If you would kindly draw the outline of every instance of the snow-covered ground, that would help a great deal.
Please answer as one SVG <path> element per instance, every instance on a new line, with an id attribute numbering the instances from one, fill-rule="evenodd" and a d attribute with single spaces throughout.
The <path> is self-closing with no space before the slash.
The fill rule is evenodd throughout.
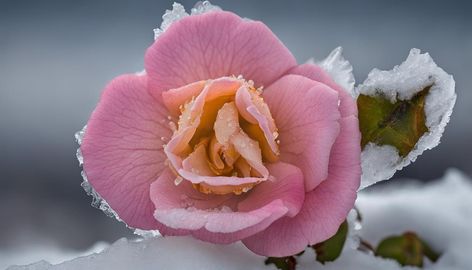
<path id="1" fill-rule="evenodd" d="M 350 236 L 339 259 L 333 262 L 322 265 L 316 262 L 311 251 L 305 252 L 299 259 L 299 269 L 323 269 L 327 270 L 344 269 L 378 270 L 415 269 L 411 267 L 401 268 L 395 261 L 383 259 L 355 250 L 356 235 L 375 245 L 384 237 L 413 230 L 443 256 L 435 263 L 426 262 L 424 269 L 459 269 L 464 270 L 472 268 L 472 257 L 469 252 L 472 241 L 472 181 L 458 171 L 451 169 L 446 174 L 444 178 L 429 184 L 422 184 L 415 182 L 404 182 L 400 185 L 391 183 L 382 188 L 360 192 L 357 205 L 362 214 L 362 229 L 354 231 L 352 223 Z M 26 266 L 13 266 L 7 269 L 37 270 L 48 269 L 58 270 L 69 269 L 275 269 L 275 267 L 264 265 L 264 258 L 253 254 L 240 243 L 224 246 L 210 244 L 184 237 L 155 238 L 138 241 L 121 239 L 102 251 L 91 255 L 76 254 L 77 258 L 71 259 L 74 255 L 69 252 L 62 252 L 58 249 L 44 250 L 36 254 L 16 254 L 0 252 L 0 261 L 12 263 L 26 263 L 26 257 L 38 259 L 38 254 L 53 264 L 43 261 Z M 101 243 L 85 253 L 89 254 L 104 248 Z"/>

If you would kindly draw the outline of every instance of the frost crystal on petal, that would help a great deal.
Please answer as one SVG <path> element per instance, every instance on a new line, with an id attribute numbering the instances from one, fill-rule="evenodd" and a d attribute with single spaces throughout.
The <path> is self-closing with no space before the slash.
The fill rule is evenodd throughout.
<path id="1" fill-rule="evenodd" d="M 362 167 L 362 176 L 361 189 L 382 180 L 390 179 L 395 172 L 415 161 L 418 156 L 422 154 L 424 150 L 431 149 L 438 145 L 442 134 L 452 112 L 456 99 L 454 78 L 437 66 L 428 53 L 421 54 L 420 49 L 412 49 L 405 62 L 389 71 L 383 71 L 376 69 L 372 70 L 363 84 L 359 85 L 355 92 L 356 96 L 363 95 L 374 97 L 381 95 L 392 103 L 399 101 L 411 99 L 420 92 L 429 87 L 424 106 L 426 131 L 418 140 L 411 151 L 406 156 L 401 157 L 397 149 L 389 145 L 376 145 L 371 142 L 366 145 L 361 153 Z"/>
<path id="2" fill-rule="evenodd" d="M 92 201 L 91 205 L 96 208 L 102 210 L 107 216 L 116 218 L 119 221 L 121 221 L 117 214 L 108 204 L 93 188 L 88 181 L 86 174 L 82 169 L 81 174 L 83 181 L 81 184 L 82 187 L 89 196 L 92 196 Z M 79 165 L 82 166 L 83 164 L 83 158 L 82 153 L 80 147 L 81 144 L 86 131 L 87 126 L 84 126 L 83 129 L 75 133 L 75 138 L 79 146 L 76 153 L 76 157 L 79 161 Z"/>
<path id="3" fill-rule="evenodd" d="M 185 10 L 185 9 L 181 4 L 174 2 L 172 10 L 166 10 L 165 14 L 162 17 L 163 20 L 160 27 L 155 29 L 154 28 L 155 37 L 153 38 L 158 39 L 159 35 L 166 31 L 171 24 L 185 17 L 189 16 L 189 15 Z"/>
<path id="4" fill-rule="evenodd" d="M 210 4 L 210 1 L 198 1 L 195 5 L 191 10 L 191 15 L 196 15 L 205 13 L 213 11 L 220 11 L 222 10 L 219 6 Z"/>
<path id="5" fill-rule="evenodd" d="M 344 58 L 342 54 L 342 47 L 337 47 L 323 60 L 316 63 L 319 66 L 331 76 L 335 82 L 345 89 L 349 93 L 354 97 L 354 89 L 355 79 L 353 73 L 353 68 L 349 61 Z"/>
<path id="6" fill-rule="evenodd" d="M 171 24 L 184 18 L 191 15 L 197 15 L 209 12 L 216 11 L 220 11 L 221 9 L 219 6 L 213 5 L 208 1 L 198 1 L 195 5 L 191 10 L 191 14 L 187 13 L 183 5 L 175 2 L 174 3 L 171 10 L 166 10 L 165 14 L 162 17 L 163 20 L 159 28 L 154 29 L 154 39 L 157 40 L 159 36 L 169 28 Z"/>
<path id="7" fill-rule="evenodd" d="M 79 145 L 80 146 L 82 142 L 83 137 L 85 133 L 87 126 L 85 125 L 80 131 L 76 132 L 74 136 L 75 136 L 76 141 Z"/>

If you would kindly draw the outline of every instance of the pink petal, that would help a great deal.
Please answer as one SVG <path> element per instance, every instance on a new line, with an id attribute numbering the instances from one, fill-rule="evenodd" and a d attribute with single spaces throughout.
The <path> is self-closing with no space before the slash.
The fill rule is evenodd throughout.
<path id="1" fill-rule="evenodd" d="M 248 194 L 248 197 L 238 204 L 238 211 L 248 211 L 259 208 L 276 198 L 282 200 L 289 210 L 287 215 L 291 217 L 296 215 L 300 210 L 303 204 L 305 196 L 304 182 L 303 175 L 300 169 L 290 164 L 280 162 L 267 164 L 267 166 L 273 179 L 259 184 Z"/>
<path id="2" fill-rule="evenodd" d="M 223 76 L 242 75 L 249 80 L 253 80 L 257 86 L 268 85 L 297 64 L 294 57 L 275 35 L 261 22 L 243 20 L 233 13 L 221 11 L 194 16 L 190 16 L 172 24 L 146 52 L 145 61 L 145 68 L 150 77 L 151 93 L 160 100 L 162 91 L 179 87 L 198 81 L 218 78 Z"/>
<path id="3" fill-rule="evenodd" d="M 354 116 L 349 116 L 340 120 L 341 126 L 341 131 L 332 149 L 329 166 L 329 177 L 314 190 L 306 194 L 304 205 L 300 212 L 294 218 L 286 217 L 275 222 L 264 231 L 243 240 L 244 244 L 255 253 L 266 256 L 275 256 L 280 257 L 295 254 L 305 249 L 307 245 L 311 245 L 326 240 L 334 234 L 346 217 L 349 211 L 353 208 L 360 182 L 360 134 L 358 126 L 358 119 Z"/>
<path id="4" fill-rule="evenodd" d="M 344 117 L 351 115 L 357 116 L 357 106 L 355 101 L 349 93 L 335 82 L 332 79 L 322 68 L 313 64 L 303 64 L 298 66 L 291 69 L 288 74 L 300 75 L 308 78 L 325 84 L 338 92 L 340 100 L 340 108 L 341 116 Z"/>
<path id="5" fill-rule="evenodd" d="M 273 120 L 271 115 L 270 110 L 266 104 L 261 100 L 256 103 L 252 101 L 252 98 L 247 87 L 241 87 L 236 93 L 235 101 L 238 108 L 239 112 L 244 119 L 253 124 L 257 124 L 263 132 L 264 136 L 268 143 L 273 153 L 278 154 L 278 147 L 276 144 L 276 137 L 274 133 L 276 131 L 276 127 Z"/>
<path id="6" fill-rule="evenodd" d="M 162 93 L 163 101 L 170 113 L 174 116 L 180 116 L 180 106 L 183 105 L 194 97 L 198 96 L 204 88 L 206 81 L 198 81 L 193 83 L 192 83 L 176 89 L 171 89 L 167 91 Z"/>
<path id="7" fill-rule="evenodd" d="M 179 88 L 171 89 L 162 93 L 164 103 L 171 113 L 175 116 L 180 115 L 180 106 L 184 104 L 193 98 L 198 96 L 208 84 L 214 84 L 218 86 L 208 94 L 207 101 L 215 98 L 216 97 L 234 94 L 241 85 L 242 81 L 238 79 L 229 77 L 223 77 L 217 79 L 213 81 L 202 81 L 194 82 Z"/>
<path id="8" fill-rule="evenodd" d="M 184 181 L 177 186 L 174 185 L 174 175 L 170 170 L 166 170 L 151 186 L 150 195 L 156 209 L 154 215 L 159 224 L 158 230 L 164 235 L 192 235 L 196 238 L 215 243 L 230 243 L 247 237 L 267 228 L 271 223 L 283 216 L 294 206 L 293 200 L 288 202 L 286 206 L 282 198 L 271 197 L 265 204 L 258 208 L 242 211 L 237 211 L 237 204 L 244 196 L 228 195 L 209 195 L 201 193 L 192 188 L 191 183 Z M 295 179 L 297 177 L 292 174 L 289 179 Z"/>
<path id="9" fill-rule="evenodd" d="M 167 111 L 163 105 L 155 100 L 146 89 L 146 76 L 124 75 L 115 79 L 105 88 L 98 105 L 89 120 L 81 149 L 84 159 L 84 170 L 91 185 L 108 203 L 129 226 L 142 229 L 154 229 L 157 224 L 153 218 L 154 207 L 149 197 L 149 189 L 150 183 L 156 180 L 163 170 L 166 157 L 163 150 L 163 142 L 161 137 L 170 138 L 171 132 L 166 121 Z"/>
<path id="10" fill-rule="evenodd" d="M 305 187 L 308 193 L 327 178 L 331 148 L 339 132 L 339 122 L 340 114 L 338 108 L 338 94 L 324 84 L 296 75 L 286 75 L 268 87 L 263 94 L 265 100 L 271 110 L 280 134 L 280 159 L 285 162 L 293 164 L 302 170 L 305 180 Z"/>

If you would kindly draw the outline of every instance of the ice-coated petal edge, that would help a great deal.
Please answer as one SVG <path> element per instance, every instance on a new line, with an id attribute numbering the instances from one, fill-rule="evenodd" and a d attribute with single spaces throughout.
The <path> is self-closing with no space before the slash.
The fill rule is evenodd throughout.
<path id="1" fill-rule="evenodd" d="M 160 35 L 164 32 L 175 22 L 179 20 L 188 16 L 195 15 L 203 14 L 209 12 L 218 11 L 223 10 L 219 6 L 210 4 L 210 1 L 198 1 L 191 10 L 191 14 L 187 13 L 183 5 L 179 4 L 181 3 L 174 2 L 172 6 L 172 10 L 166 10 L 165 14 L 162 17 L 162 22 L 160 27 L 154 29 L 154 40 L 158 39 Z"/>
<path id="2" fill-rule="evenodd" d="M 315 64 L 319 66 L 331 76 L 333 80 L 347 91 L 351 96 L 355 96 L 354 92 L 354 88 L 355 80 L 353 73 L 353 68 L 349 61 L 345 59 L 342 53 L 343 49 L 342 47 L 336 47 L 325 59 L 315 63 L 312 59 L 308 60 L 308 63 Z"/>
<path id="3" fill-rule="evenodd" d="M 409 99 L 426 87 L 433 84 L 425 100 L 426 125 L 428 130 L 418 141 L 412 150 L 405 158 L 401 158 L 395 148 L 389 145 L 379 146 L 372 143 L 367 144 L 361 153 L 362 177 L 360 190 L 377 182 L 391 178 L 395 172 L 415 161 L 425 150 L 433 148 L 439 144 L 440 139 L 449 120 L 456 100 L 455 83 L 453 77 L 437 66 L 429 54 L 414 48 L 410 52 L 406 60 L 400 65 L 388 71 L 373 69 L 363 83 L 355 89 L 356 96 L 361 94 L 373 96 L 381 93 L 392 101 Z"/>
<path id="4" fill-rule="evenodd" d="M 104 198 L 101 197 L 95 190 L 89 182 L 86 174 L 84 170 L 82 170 L 81 175 L 83 179 L 81 186 L 84 190 L 86 194 L 92 197 L 91 205 L 96 208 L 101 210 L 109 217 L 115 218 L 117 220 L 124 223 L 127 226 L 125 222 L 122 221 L 118 215 L 109 205 Z M 83 157 L 80 148 L 87 126 L 86 124 L 80 131 L 76 132 L 74 136 L 79 146 L 76 153 L 76 157 L 79 163 L 79 166 L 82 167 L 83 163 Z M 134 228 L 129 227 L 132 229 Z"/>

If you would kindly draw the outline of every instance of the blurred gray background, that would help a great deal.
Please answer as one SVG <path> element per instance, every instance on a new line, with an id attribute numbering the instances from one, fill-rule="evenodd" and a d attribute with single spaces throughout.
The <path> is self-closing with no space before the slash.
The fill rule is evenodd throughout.
<path id="1" fill-rule="evenodd" d="M 12 1 L 0 1 L 0 250 L 37 246 L 47 243 L 71 249 L 83 249 L 100 240 L 113 241 L 120 237 L 132 235 L 123 225 L 107 217 L 100 211 L 89 206 L 91 200 L 80 187 L 81 179 L 79 167 L 75 157 L 76 145 L 73 134 L 83 127 L 96 104 L 101 91 L 105 84 L 117 75 L 142 70 L 145 49 L 153 42 L 153 28 L 159 25 L 165 9 L 171 8 L 172 1 L 122 1 L 112 0 L 90 1 Z M 422 155 L 417 162 L 397 174 L 396 178 L 408 177 L 427 181 L 441 177 L 447 168 L 456 167 L 471 175 L 472 131 L 471 121 L 472 111 L 472 5 L 467 1 L 272 1 L 216 1 L 212 2 L 240 15 L 265 22 L 302 63 L 311 56 L 321 60 L 336 46 L 344 46 L 345 57 L 353 64 L 356 82 L 362 82 L 372 68 L 390 69 L 403 61 L 413 46 L 430 53 L 438 64 L 455 77 L 458 97 L 455 111 L 439 147 Z M 193 7 L 194 1 L 182 1 L 187 9 Z"/>

